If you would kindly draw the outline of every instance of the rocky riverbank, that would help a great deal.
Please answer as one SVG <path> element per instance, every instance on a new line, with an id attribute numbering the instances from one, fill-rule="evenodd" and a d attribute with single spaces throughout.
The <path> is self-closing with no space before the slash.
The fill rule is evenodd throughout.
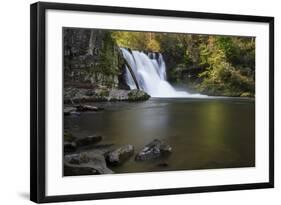
<path id="1" fill-rule="evenodd" d="M 122 146 L 116 146 L 111 143 L 103 143 L 103 136 L 95 135 L 78 138 L 72 135 L 71 133 L 65 132 L 64 135 L 64 176 L 88 175 L 111 174 L 115 172 L 110 168 L 116 166 L 121 166 L 134 156 L 135 161 L 141 163 L 141 161 L 155 160 L 155 166 L 168 166 L 168 164 L 163 162 L 159 164 L 158 160 L 162 159 L 168 156 L 172 151 L 171 146 L 160 140 L 156 139 L 146 145 L 135 153 L 135 147 L 130 144 L 126 144 Z"/>
<path id="2" fill-rule="evenodd" d="M 147 93 L 141 90 L 125 90 L 114 88 L 110 89 L 105 87 L 100 87 L 95 89 L 79 88 L 69 87 L 64 89 L 64 103 L 66 104 L 92 102 L 114 101 L 144 101 L 149 99 L 151 97 Z"/>

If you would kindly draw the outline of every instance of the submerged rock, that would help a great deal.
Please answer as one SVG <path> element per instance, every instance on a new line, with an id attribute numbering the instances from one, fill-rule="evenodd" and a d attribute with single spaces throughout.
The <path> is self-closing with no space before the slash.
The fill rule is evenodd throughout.
<path id="1" fill-rule="evenodd" d="M 121 164 L 133 155 L 134 151 L 134 149 L 133 145 L 126 145 L 108 153 L 106 157 L 106 160 L 108 164 L 113 165 L 119 165 Z"/>
<path id="2" fill-rule="evenodd" d="M 77 146 L 87 146 L 98 143 L 99 142 L 102 140 L 102 136 L 98 135 L 94 135 L 92 136 L 88 136 L 76 139 L 75 144 L 76 142 Z"/>
<path id="3" fill-rule="evenodd" d="M 80 116 L 82 114 L 80 112 L 74 111 L 69 114 L 75 116 Z"/>
<path id="4" fill-rule="evenodd" d="M 74 154 L 66 155 L 64 158 L 64 164 L 67 165 L 68 172 L 71 172 L 76 173 L 80 175 L 79 171 L 80 171 L 84 174 L 110 174 L 114 172 L 108 168 L 105 161 L 104 152 L 97 150 L 94 151 L 84 152 L 78 154 Z"/>
<path id="5" fill-rule="evenodd" d="M 154 159 L 159 158 L 162 156 L 164 156 L 172 152 L 172 150 L 171 146 L 157 139 L 156 139 L 147 145 L 137 154 L 135 159 L 141 161 Z"/>

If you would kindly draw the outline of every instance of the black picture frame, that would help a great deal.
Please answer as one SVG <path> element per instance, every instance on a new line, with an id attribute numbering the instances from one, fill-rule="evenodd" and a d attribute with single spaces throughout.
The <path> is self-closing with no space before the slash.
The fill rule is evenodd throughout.
<path id="1" fill-rule="evenodd" d="M 75 4 L 55 3 L 39 2 L 31 5 L 30 10 L 30 70 L 30 126 L 30 199 L 35 202 L 39 203 L 84 200 L 90 200 L 116 198 L 148 196 L 192 193 L 237 190 L 268 188 L 274 188 L 274 18 L 262 16 L 236 15 L 212 13 L 193 12 L 166 10 L 135 8 L 115 7 Z M 53 196 L 46 196 L 46 180 L 45 182 L 46 170 L 45 162 L 46 154 L 46 139 L 45 135 L 46 131 L 45 124 L 46 108 L 46 102 L 45 91 L 46 87 L 45 76 L 45 60 L 46 14 L 47 9 L 59 10 L 114 13 L 173 17 L 222 20 L 256 22 L 261 22 L 269 24 L 269 109 L 269 181 L 261 183 L 237 184 L 214 186 L 179 188 L 133 191 L 81 194 Z"/>

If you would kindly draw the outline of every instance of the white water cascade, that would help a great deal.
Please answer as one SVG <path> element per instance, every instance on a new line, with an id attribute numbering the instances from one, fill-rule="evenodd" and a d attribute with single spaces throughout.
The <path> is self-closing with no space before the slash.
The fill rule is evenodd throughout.
<path id="1" fill-rule="evenodd" d="M 205 97 L 204 95 L 196 94 L 191 94 L 187 92 L 183 91 L 178 91 L 167 81 L 166 76 L 166 68 L 165 63 L 163 57 L 161 53 L 155 54 L 157 53 L 152 53 L 146 54 L 143 52 L 133 50 L 131 52 L 125 48 L 121 48 L 124 57 L 127 62 L 130 66 L 135 76 L 139 86 L 141 90 L 143 90 L 153 97 L 166 98 L 194 98 Z M 136 85 L 128 68 L 126 66 L 126 81 L 130 88 L 131 89 L 136 89 Z"/>

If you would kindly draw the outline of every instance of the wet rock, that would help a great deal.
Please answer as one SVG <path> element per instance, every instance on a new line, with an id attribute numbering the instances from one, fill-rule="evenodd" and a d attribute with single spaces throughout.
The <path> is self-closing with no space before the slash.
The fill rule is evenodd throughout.
<path id="1" fill-rule="evenodd" d="M 71 113 L 76 111 L 76 108 L 74 107 L 64 107 L 64 115 L 70 115 Z"/>
<path id="2" fill-rule="evenodd" d="M 245 92 L 240 95 L 242 97 L 253 97 L 255 96 L 251 93 L 249 92 Z"/>
<path id="3" fill-rule="evenodd" d="M 134 151 L 134 147 L 131 145 L 126 145 L 108 153 L 106 157 L 106 160 L 108 164 L 113 165 L 119 165 L 121 164 L 133 155 Z"/>
<path id="4" fill-rule="evenodd" d="M 172 152 L 172 150 L 171 146 L 157 139 L 156 139 L 147 145 L 137 154 L 135 159 L 139 161 L 143 161 L 148 160 L 159 158 L 162 156 L 164 156 Z"/>
<path id="5" fill-rule="evenodd" d="M 103 110 L 103 108 L 95 107 L 97 106 L 85 105 L 77 105 L 76 107 L 77 111 L 81 112 L 88 111 L 98 111 Z"/>
<path id="6" fill-rule="evenodd" d="M 128 100 L 128 93 L 131 91 L 126 90 L 112 89 L 109 93 L 108 97 L 107 98 L 108 101 L 124 101 Z"/>
<path id="7" fill-rule="evenodd" d="M 128 100 L 131 101 L 141 101 L 148 100 L 150 97 L 150 95 L 149 95 L 145 92 L 141 90 L 133 89 L 135 90 L 131 90 L 128 94 Z"/>
<path id="8" fill-rule="evenodd" d="M 74 142 L 70 142 L 66 141 L 65 143 L 64 141 L 64 151 L 65 153 L 72 152 L 76 151 L 77 147 L 76 143 Z"/>
<path id="9" fill-rule="evenodd" d="M 91 88 L 92 89 L 82 88 L 69 87 L 64 89 L 64 103 L 68 104 L 78 104 L 88 102 L 107 101 L 105 97 L 105 96 L 102 95 L 105 93 L 103 89 L 98 89 L 100 88 L 95 89 Z"/>
<path id="10" fill-rule="evenodd" d="M 76 116 L 80 116 L 82 114 L 80 112 L 74 111 L 69 113 L 71 114 L 69 115 Z"/>
<path id="11" fill-rule="evenodd" d="M 96 135 L 92 135 L 94 136 L 88 136 L 76 139 L 76 141 L 75 141 L 78 147 L 79 146 L 87 146 L 98 143 L 99 142 L 102 140 L 102 136 Z"/>
<path id="12" fill-rule="evenodd" d="M 98 150 L 94 150 L 96 151 L 83 152 L 76 154 L 65 155 L 64 159 L 64 163 L 73 167 L 71 168 L 75 168 L 78 173 L 78 168 L 81 168 L 83 172 L 88 172 L 86 173 L 92 172 L 92 174 L 110 174 L 114 172 L 108 168 L 105 161 L 104 152 Z"/>
<path id="13" fill-rule="evenodd" d="M 73 154 L 65 155 L 64 160 L 65 158 L 65 162 L 67 162 L 71 164 L 75 164 L 77 165 L 82 164 L 86 164 L 90 162 L 90 157 L 88 152 L 84 152 L 80 153 L 77 153 Z M 99 155 L 98 153 L 97 155 Z"/>
<path id="14" fill-rule="evenodd" d="M 89 102 L 94 102 L 115 101 L 141 101 L 148 100 L 150 97 L 147 93 L 141 90 L 136 90 L 138 89 L 132 90 L 123 89 L 111 88 L 104 88 L 100 86 L 94 89 L 76 88 L 65 88 L 64 93 L 64 103 L 68 104 L 77 104 Z M 98 111 L 102 108 L 98 108 L 93 106 L 91 106 L 95 108 L 90 108 L 90 110 L 88 110 L 88 104 L 85 108 L 82 104 L 81 106 L 83 107 L 77 106 L 76 105 L 77 111 Z"/>

